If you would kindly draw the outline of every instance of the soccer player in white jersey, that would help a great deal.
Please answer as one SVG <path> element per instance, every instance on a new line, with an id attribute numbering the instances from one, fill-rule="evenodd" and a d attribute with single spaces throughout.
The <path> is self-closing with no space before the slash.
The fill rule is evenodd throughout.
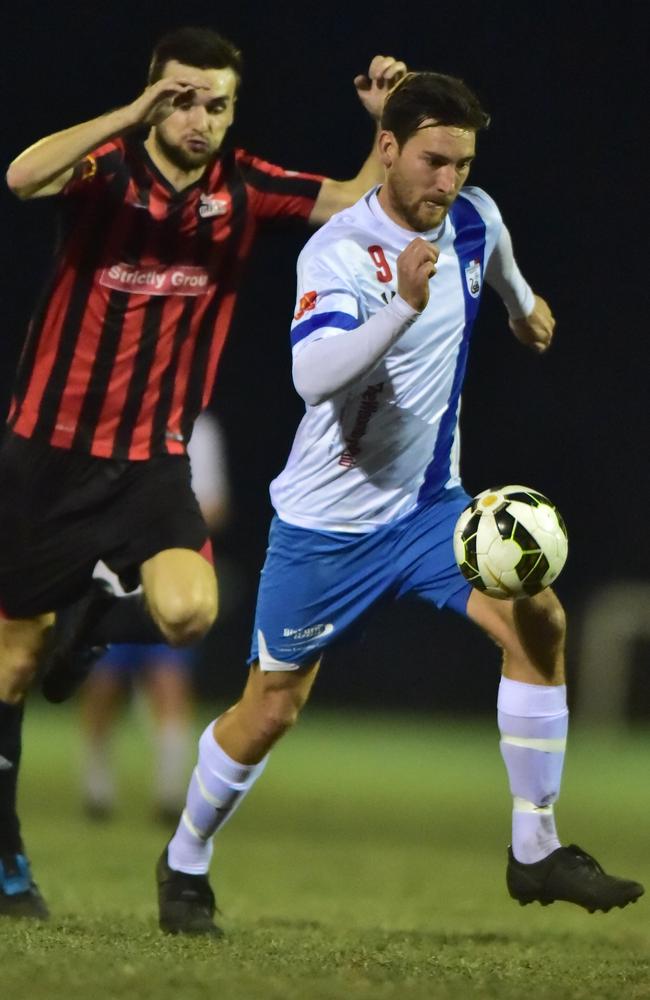
<path id="1" fill-rule="evenodd" d="M 293 724 L 312 687 L 324 651 L 380 599 L 410 593 L 469 617 L 503 648 L 503 673 L 498 692 L 498 717 L 502 752 L 514 801 L 506 882 L 511 896 L 521 902 L 569 900 L 593 912 L 633 902 L 645 891 L 639 883 L 608 875 L 590 855 L 574 845 L 560 845 L 552 809 L 559 792 L 568 722 L 564 673 L 564 612 L 552 590 L 516 602 L 496 600 L 470 588 L 455 565 L 451 538 L 455 521 L 470 499 L 460 484 L 458 465 L 458 411 L 469 341 L 484 283 L 490 284 L 504 301 L 513 335 L 538 354 L 551 344 L 555 322 L 546 301 L 533 293 L 515 264 L 510 237 L 493 200 L 479 188 L 464 187 L 475 152 L 477 132 L 489 122 L 475 95 L 458 79 L 431 73 L 407 75 L 386 100 L 379 142 L 386 182 L 331 219 L 308 243 L 299 258 L 297 303 L 292 330 L 294 384 L 307 405 L 285 468 L 270 488 L 276 511 L 260 583 L 248 681 L 240 701 L 203 732 L 182 820 L 157 865 L 161 928 L 169 932 L 220 933 L 213 922 L 214 898 L 207 877 L 214 836 L 262 772 L 273 743 Z"/>

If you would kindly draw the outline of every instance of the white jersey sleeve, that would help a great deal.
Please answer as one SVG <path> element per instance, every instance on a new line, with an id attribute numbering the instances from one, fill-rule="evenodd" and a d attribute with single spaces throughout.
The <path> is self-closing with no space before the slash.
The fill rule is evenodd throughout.
<path id="1" fill-rule="evenodd" d="M 190 459 L 192 480 L 192 488 L 202 509 L 227 506 L 229 499 L 229 485 L 223 434 L 216 418 L 204 411 L 196 420 L 188 446 L 188 455 Z"/>
<path id="2" fill-rule="evenodd" d="M 297 269 L 297 302 L 291 327 L 291 342 L 294 359 L 307 343 L 339 334 L 356 328 L 367 318 L 359 291 L 355 288 L 352 261 L 346 258 L 345 243 L 333 246 L 326 241 L 320 240 L 306 246 L 299 257 Z"/>
<path id="3" fill-rule="evenodd" d="M 502 300 L 511 319 L 516 319 L 530 314 L 534 306 L 534 295 L 531 288 L 525 280 L 515 260 L 510 234 L 503 221 L 499 208 L 491 197 L 481 188 L 471 188 L 473 199 L 487 225 L 485 280 L 487 284 L 494 289 Z"/>
<path id="4" fill-rule="evenodd" d="M 312 338 L 296 356 L 293 365 L 293 377 L 295 388 L 309 406 L 317 405 L 344 389 L 361 377 L 370 373 L 389 349 L 415 319 L 420 314 L 397 294 L 391 301 L 357 328 L 341 332 L 334 338 Z"/>

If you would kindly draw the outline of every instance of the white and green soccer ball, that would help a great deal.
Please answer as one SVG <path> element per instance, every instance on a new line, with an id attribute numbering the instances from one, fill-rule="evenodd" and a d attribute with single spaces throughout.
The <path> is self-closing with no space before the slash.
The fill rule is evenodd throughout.
<path id="1" fill-rule="evenodd" d="M 462 573 L 472 586 L 495 598 L 516 599 L 535 595 L 547 587 L 557 578 L 567 558 L 568 546 L 566 527 L 558 510 L 545 496 L 533 489 L 518 484 L 482 491 L 461 514 L 456 524 L 453 539 L 455 558 Z"/>

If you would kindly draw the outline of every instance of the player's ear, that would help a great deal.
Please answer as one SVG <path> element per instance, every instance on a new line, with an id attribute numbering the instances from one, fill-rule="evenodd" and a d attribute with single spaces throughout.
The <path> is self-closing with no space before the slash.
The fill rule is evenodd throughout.
<path id="1" fill-rule="evenodd" d="M 390 168 L 399 153 L 399 149 L 396 138 L 392 132 L 388 130 L 382 130 L 378 137 L 378 149 L 380 161 L 385 168 Z"/>

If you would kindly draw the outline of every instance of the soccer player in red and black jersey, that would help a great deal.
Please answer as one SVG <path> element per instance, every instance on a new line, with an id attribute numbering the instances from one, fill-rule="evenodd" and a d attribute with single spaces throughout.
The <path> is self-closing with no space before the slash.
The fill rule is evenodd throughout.
<path id="1" fill-rule="evenodd" d="M 163 38 L 154 51 L 147 88 L 133 103 L 40 140 L 16 158 L 7 171 L 8 186 L 21 198 L 61 195 L 64 227 L 52 274 L 32 320 L 18 369 L 8 423 L 0 452 L 0 882 L 0 914 L 46 917 L 47 908 L 31 878 L 14 807 L 20 748 L 21 703 L 39 665 L 45 664 L 44 692 L 52 701 L 66 698 L 92 658 L 89 649 L 110 641 L 165 641 L 175 646 L 193 642 L 205 633 L 217 615 L 217 585 L 207 550 L 207 530 L 190 487 L 186 445 L 195 418 L 209 400 L 242 274 L 259 223 L 294 216 L 316 225 L 356 200 L 381 177 L 374 149 L 355 178 L 343 182 L 280 168 L 238 149 L 224 149 L 224 139 L 234 118 L 242 57 L 233 44 L 208 29 L 182 28 Z M 406 70 L 392 57 L 375 56 L 366 74 L 354 80 L 360 100 L 377 121 L 388 89 Z M 118 574 L 128 589 L 142 582 L 144 602 L 94 592 L 89 581 L 99 558 Z"/>

